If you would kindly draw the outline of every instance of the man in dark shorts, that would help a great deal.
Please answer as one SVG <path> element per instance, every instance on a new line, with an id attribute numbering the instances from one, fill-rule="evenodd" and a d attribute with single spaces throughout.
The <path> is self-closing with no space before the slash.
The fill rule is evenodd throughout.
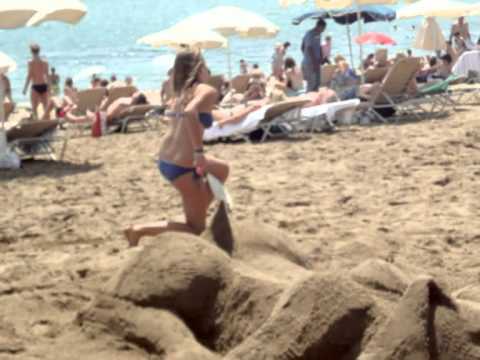
<path id="1" fill-rule="evenodd" d="M 43 120 L 49 120 L 49 113 L 47 110 L 49 102 L 49 91 L 48 87 L 49 79 L 49 66 L 48 62 L 40 58 L 40 48 L 38 44 L 32 44 L 30 48 L 32 55 L 32 60 L 29 61 L 28 66 L 28 72 L 23 91 L 24 96 L 31 82 L 31 102 L 33 115 L 35 119 L 38 119 L 37 109 L 39 104 L 42 104 L 44 113 Z"/>

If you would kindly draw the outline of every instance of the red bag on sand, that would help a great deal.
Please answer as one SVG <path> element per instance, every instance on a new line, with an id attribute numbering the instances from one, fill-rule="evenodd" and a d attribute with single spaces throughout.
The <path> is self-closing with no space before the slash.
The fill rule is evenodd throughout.
<path id="1" fill-rule="evenodd" d="M 100 137 L 105 133 L 106 129 L 106 123 L 104 115 L 100 112 L 98 110 L 95 114 L 95 119 L 92 125 L 91 132 L 92 137 Z"/>

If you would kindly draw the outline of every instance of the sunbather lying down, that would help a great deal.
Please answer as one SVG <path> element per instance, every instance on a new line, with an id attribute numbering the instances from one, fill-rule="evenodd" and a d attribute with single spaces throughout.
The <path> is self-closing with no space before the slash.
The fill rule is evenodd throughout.
<path id="1" fill-rule="evenodd" d="M 143 105 L 149 105 L 146 97 L 142 92 L 138 92 L 129 97 L 123 97 L 116 100 L 106 108 L 106 118 L 107 124 L 113 122 L 119 118 L 125 111 L 134 106 Z M 76 123 L 91 123 L 95 121 L 95 113 L 88 110 L 86 116 L 77 116 L 72 113 L 72 111 L 70 111 L 65 114 L 65 118 L 67 122 Z"/>

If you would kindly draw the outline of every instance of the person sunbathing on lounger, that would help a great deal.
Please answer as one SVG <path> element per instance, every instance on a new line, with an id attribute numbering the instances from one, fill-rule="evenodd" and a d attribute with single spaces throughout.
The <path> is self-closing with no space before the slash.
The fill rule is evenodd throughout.
<path id="1" fill-rule="evenodd" d="M 112 122 L 116 120 L 123 112 L 133 106 L 142 105 L 149 105 L 146 97 L 142 92 L 138 92 L 129 97 L 123 97 L 116 100 L 105 108 L 104 109 L 100 108 L 101 111 L 105 111 L 107 124 Z M 65 116 L 66 122 L 77 123 L 92 123 L 95 121 L 96 115 L 94 112 L 88 111 L 86 116 L 76 116 L 70 110 Z"/>
<path id="2" fill-rule="evenodd" d="M 64 94 L 63 98 L 56 97 L 52 97 L 49 101 L 47 112 L 50 114 L 55 108 L 56 118 L 64 118 L 67 113 L 75 109 L 78 102 L 78 91 L 76 87 L 74 87 L 72 78 L 68 77 L 65 81 L 64 88 Z"/>
<path id="3" fill-rule="evenodd" d="M 257 102 L 257 103 L 248 106 L 240 105 L 235 107 L 231 109 L 216 109 L 212 110 L 212 115 L 215 123 L 221 128 L 226 125 L 239 123 L 244 120 L 247 115 L 257 110 L 262 107 L 262 104 Z"/>

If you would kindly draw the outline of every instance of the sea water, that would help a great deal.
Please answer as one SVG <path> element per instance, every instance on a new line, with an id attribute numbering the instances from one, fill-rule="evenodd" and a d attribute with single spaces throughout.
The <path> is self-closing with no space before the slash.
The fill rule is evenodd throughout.
<path id="1" fill-rule="evenodd" d="M 136 40 L 145 35 L 166 29 L 188 16 L 218 5 L 229 5 L 238 6 L 260 14 L 275 23 L 281 29 L 277 37 L 272 39 L 254 39 L 230 38 L 232 68 L 234 73 L 238 72 L 238 61 L 244 58 L 249 64 L 258 63 L 265 72 L 270 71 L 270 61 L 275 43 L 288 41 L 292 44 L 288 54 L 301 62 L 300 46 L 303 34 L 314 25 L 314 20 L 307 20 L 298 26 L 292 25 L 292 19 L 304 13 L 315 10 L 314 1 L 310 0 L 308 5 L 293 6 L 286 9 L 279 6 L 276 0 L 83 0 L 88 7 L 88 14 L 75 26 L 55 22 L 45 23 L 38 27 L 7 30 L 0 30 L 0 50 L 12 57 L 18 64 L 18 69 L 10 74 L 15 100 L 25 101 L 26 99 L 21 93 L 25 80 L 27 63 L 30 56 L 28 47 L 33 41 L 41 45 L 42 54 L 57 71 L 63 81 L 68 76 L 74 77 L 77 88 L 86 88 L 89 83 L 89 68 L 96 67 L 102 71 L 101 76 L 107 78 L 114 73 L 120 80 L 129 75 L 133 76 L 137 85 L 144 89 L 158 89 L 173 61 L 174 53 L 167 49 L 155 49 L 145 45 L 136 44 Z M 411 46 L 415 36 L 416 29 L 421 26 L 422 18 L 405 20 L 397 20 L 391 23 L 372 23 L 363 25 L 364 31 L 373 31 L 386 33 L 396 40 L 397 45 L 389 47 L 390 53 L 404 51 Z M 327 20 L 326 34 L 333 36 L 333 54 L 340 53 L 348 57 L 348 44 L 346 27 Z M 227 57 L 225 50 L 209 50 L 204 53 L 209 66 L 214 74 L 228 72 Z M 480 34 L 478 17 L 468 17 L 473 40 Z M 438 19 L 446 38 L 453 19 Z M 358 65 L 359 48 L 354 43 L 353 48 L 356 64 Z M 364 54 L 374 51 L 375 46 L 367 46 L 363 48 Z M 354 38 L 357 34 L 358 28 L 356 23 L 350 27 Z"/>

